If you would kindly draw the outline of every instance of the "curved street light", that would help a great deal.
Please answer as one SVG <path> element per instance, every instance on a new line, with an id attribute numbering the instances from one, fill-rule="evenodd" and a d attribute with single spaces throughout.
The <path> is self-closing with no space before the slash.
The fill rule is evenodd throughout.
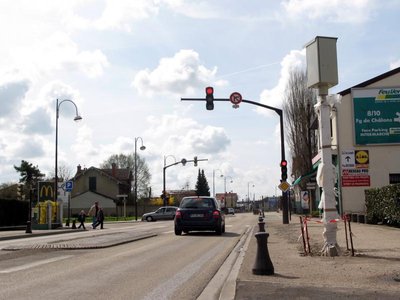
<path id="1" fill-rule="evenodd" d="M 143 139 L 140 137 L 135 137 L 135 143 L 134 162 L 134 166 L 135 170 L 134 171 L 135 175 L 134 186 L 134 192 L 135 210 L 135 219 L 137 222 L 138 214 L 138 209 L 137 204 L 138 206 L 137 195 L 137 142 L 140 138 L 141 142 L 141 145 L 140 150 L 145 150 L 146 148 L 143 144 Z"/>
<path id="2" fill-rule="evenodd" d="M 227 202 L 227 195 L 226 186 L 226 182 L 227 178 L 230 178 L 230 183 L 233 183 L 233 178 L 230 176 L 225 176 L 224 179 L 224 194 L 225 206 L 226 208 Z"/>
<path id="3" fill-rule="evenodd" d="M 58 127 L 59 111 L 61 104 L 65 102 L 69 102 L 73 104 L 75 106 L 76 112 L 76 116 L 74 117 L 74 121 L 79 121 L 83 118 L 79 115 L 77 106 L 72 100 L 66 99 L 63 100 L 59 102 L 59 99 L 56 99 L 56 126 L 55 147 L 55 173 L 54 194 L 54 201 L 57 202 L 58 190 Z M 66 224 L 66 226 L 69 226 L 70 214 L 70 196 L 68 199 L 68 216 Z"/>
<path id="4" fill-rule="evenodd" d="M 224 175 L 223 175 L 221 170 L 219 169 L 213 169 L 213 195 L 214 199 L 216 197 L 215 188 L 215 172 L 218 171 L 220 172 L 220 177 L 224 177 Z"/>

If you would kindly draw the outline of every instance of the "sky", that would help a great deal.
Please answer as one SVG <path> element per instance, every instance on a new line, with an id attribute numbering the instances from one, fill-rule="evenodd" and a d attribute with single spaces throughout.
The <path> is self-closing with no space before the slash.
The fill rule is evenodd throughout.
<path id="1" fill-rule="evenodd" d="M 193 163 L 179 164 L 166 170 L 166 189 L 194 189 L 199 168 L 204 169 L 211 191 L 219 193 L 232 191 L 238 193 L 240 199 L 280 195 L 280 142 L 279 117 L 275 112 L 245 103 L 235 110 L 230 102 L 214 102 L 214 110 L 206 111 L 205 102 L 181 102 L 180 98 L 205 98 L 205 87 L 213 86 L 215 98 L 228 98 L 232 92 L 239 92 L 244 99 L 281 108 L 289 72 L 293 68 L 306 68 L 305 45 L 317 36 L 337 37 L 339 84 L 328 91 L 333 94 L 400 66 L 400 40 L 398 35 L 400 2 L 395 0 L 330 0 L 111 0 L 0 0 L 0 183 L 18 182 L 19 176 L 13 166 L 25 160 L 36 166 L 49 177 L 54 176 L 55 154 L 56 99 L 65 100 L 59 107 L 58 132 L 58 165 L 64 165 L 74 173 L 79 164 L 84 168 L 97 167 L 113 154 L 132 154 L 137 141 L 137 151 L 146 161 L 150 170 L 153 195 L 161 195 L 164 160 L 168 165 L 183 159 L 207 159 L 194 168 Z M 80 122 L 73 122 L 76 113 L 74 103 L 82 117 Z M 289 150 L 286 145 L 286 156 L 290 162 Z M 142 143 L 147 147 L 144 151 L 139 150 Z"/>

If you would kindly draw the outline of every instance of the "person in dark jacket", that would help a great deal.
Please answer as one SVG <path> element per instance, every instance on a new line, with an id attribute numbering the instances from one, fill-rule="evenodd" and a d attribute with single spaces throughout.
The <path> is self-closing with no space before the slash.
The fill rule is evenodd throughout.
<path id="1" fill-rule="evenodd" d="M 83 227 L 84 230 L 86 230 L 84 223 L 86 218 L 86 215 L 84 210 L 81 210 L 80 214 L 78 216 L 78 221 L 80 222 L 80 226 L 79 224 L 78 229 L 82 227 Z"/>
<path id="2" fill-rule="evenodd" d="M 94 230 L 98 225 L 100 225 L 100 229 L 104 229 L 103 228 L 104 215 L 103 210 L 100 206 L 98 212 L 97 216 L 97 220 L 94 226 L 93 227 Z"/>

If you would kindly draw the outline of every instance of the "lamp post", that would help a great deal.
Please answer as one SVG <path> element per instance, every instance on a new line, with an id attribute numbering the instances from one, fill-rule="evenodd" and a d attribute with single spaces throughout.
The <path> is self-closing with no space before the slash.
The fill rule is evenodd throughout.
<path id="1" fill-rule="evenodd" d="M 59 111 L 60 107 L 63 102 L 68 102 L 72 103 L 75 107 L 76 111 L 76 116 L 74 117 L 74 121 L 79 121 L 83 118 L 79 115 L 77 106 L 76 105 L 72 100 L 66 99 L 63 100 L 59 102 L 59 99 L 56 99 L 56 126 L 55 147 L 55 173 L 54 194 L 54 202 L 57 202 L 58 188 L 58 127 Z M 68 200 L 68 216 L 66 224 L 66 226 L 69 226 L 70 214 L 70 197 Z"/>
<path id="2" fill-rule="evenodd" d="M 251 183 L 253 187 L 255 186 L 253 182 L 251 181 L 247 183 L 248 195 L 247 193 L 248 197 L 248 203 L 250 203 L 250 198 L 249 189 Z M 254 209 L 254 203 L 253 201 L 253 205 L 252 209 Z"/>
<path id="3" fill-rule="evenodd" d="M 213 169 L 213 195 L 214 199 L 216 197 L 215 188 L 215 172 L 218 171 L 221 173 L 220 177 L 223 177 L 222 171 L 219 169 Z"/>
<path id="4" fill-rule="evenodd" d="M 233 178 L 230 176 L 225 176 L 224 179 L 224 193 L 225 207 L 227 207 L 227 195 L 226 186 L 226 182 L 227 178 L 230 178 L 230 183 L 233 183 Z"/>
<path id="5" fill-rule="evenodd" d="M 135 137 L 135 145 L 134 160 L 134 164 L 135 172 L 134 170 L 135 175 L 134 182 L 134 192 L 135 210 L 135 219 L 137 222 L 138 215 L 138 211 L 137 190 L 137 142 L 140 138 L 141 142 L 141 145 L 140 150 L 145 150 L 146 148 L 143 144 L 143 139 L 140 137 Z"/>
<path id="6" fill-rule="evenodd" d="M 169 205 L 168 204 L 166 193 L 166 169 L 170 167 L 181 163 L 184 167 L 187 162 L 188 161 L 184 158 L 180 161 L 176 162 L 176 159 L 174 164 L 166 165 L 166 160 L 164 160 L 163 175 L 163 193 L 162 191 L 163 205 L 165 206 Z"/>

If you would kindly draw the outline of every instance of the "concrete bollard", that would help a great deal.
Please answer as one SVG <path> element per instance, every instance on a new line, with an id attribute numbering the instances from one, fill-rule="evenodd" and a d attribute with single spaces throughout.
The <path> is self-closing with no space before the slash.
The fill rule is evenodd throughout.
<path id="1" fill-rule="evenodd" d="M 259 232 L 254 235 L 257 239 L 257 253 L 255 263 L 252 270 L 254 275 L 273 275 L 274 273 L 274 267 L 271 261 L 268 250 L 267 240 L 269 236 L 269 234 L 265 232 Z"/>
<path id="2" fill-rule="evenodd" d="M 77 229 L 76 224 L 75 218 L 72 222 L 72 229 Z"/>

